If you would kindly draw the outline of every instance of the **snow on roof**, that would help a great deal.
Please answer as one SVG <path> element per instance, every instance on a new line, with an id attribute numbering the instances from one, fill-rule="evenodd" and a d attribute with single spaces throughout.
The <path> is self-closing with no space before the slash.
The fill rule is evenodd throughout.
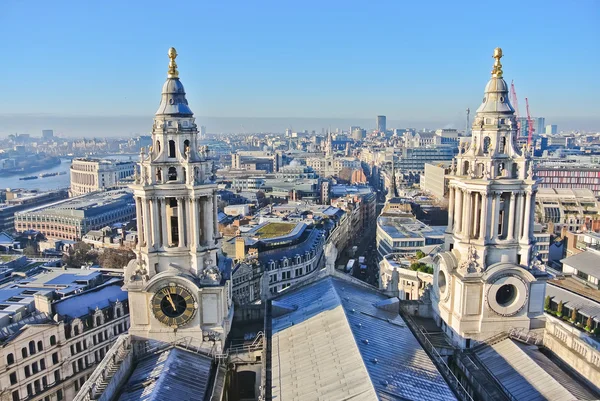
<path id="1" fill-rule="evenodd" d="M 114 284 L 96 288 L 64 299 L 54 304 L 56 313 L 64 316 L 79 317 L 89 314 L 90 310 L 106 308 L 118 300 L 121 302 L 128 298 L 127 293 L 121 289 L 121 283 L 114 283 Z"/>

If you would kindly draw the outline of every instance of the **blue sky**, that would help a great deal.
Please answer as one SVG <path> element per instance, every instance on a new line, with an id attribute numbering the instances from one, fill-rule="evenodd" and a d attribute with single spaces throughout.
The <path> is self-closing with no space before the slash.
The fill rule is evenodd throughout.
<path id="1" fill-rule="evenodd" d="M 391 119 L 460 119 L 467 107 L 477 108 L 493 63 L 492 53 L 495 46 L 503 47 L 505 79 L 514 79 L 523 113 L 527 95 L 533 114 L 554 117 L 598 117 L 600 85 L 600 1 L 507 1 L 495 2 L 409 1 L 159 1 L 38 1 L 3 1 L 0 10 L 0 34 L 3 40 L 0 74 L 3 78 L 0 114 L 26 113 L 73 116 L 152 115 L 157 107 L 168 64 L 167 51 L 171 45 L 177 47 L 179 69 L 192 109 L 197 115 L 219 117 L 301 117 L 334 118 L 370 117 L 384 113 Z"/>

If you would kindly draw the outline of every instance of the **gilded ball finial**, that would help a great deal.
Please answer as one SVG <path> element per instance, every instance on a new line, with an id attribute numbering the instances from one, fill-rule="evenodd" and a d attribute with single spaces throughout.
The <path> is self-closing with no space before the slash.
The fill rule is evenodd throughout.
<path id="1" fill-rule="evenodd" d="M 169 65 L 168 76 L 170 78 L 178 78 L 177 64 L 176 64 L 175 60 L 178 54 L 175 48 L 171 47 L 168 52 L 168 55 L 170 59 Z"/>
<path id="2" fill-rule="evenodd" d="M 502 50 L 499 46 L 493 50 L 495 51 L 494 52 L 493 57 L 495 60 L 492 72 L 492 77 L 501 78 L 502 78 L 503 74 L 501 61 L 499 60 L 501 59 L 503 55 Z"/>

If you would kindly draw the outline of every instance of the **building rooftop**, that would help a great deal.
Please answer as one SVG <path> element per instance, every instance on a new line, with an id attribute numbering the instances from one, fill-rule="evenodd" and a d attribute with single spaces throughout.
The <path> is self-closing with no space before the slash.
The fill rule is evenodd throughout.
<path id="1" fill-rule="evenodd" d="M 317 281 L 282 294 L 273 301 L 287 306 L 291 312 L 273 319 L 272 352 L 272 385 L 274 398 L 282 400 L 420 400 L 451 400 L 456 398 L 435 366 L 398 313 L 378 308 L 377 304 L 385 304 L 394 301 L 374 289 L 333 277 L 326 277 Z"/>
<path id="2" fill-rule="evenodd" d="M 562 263 L 582 272 L 594 277 L 600 278 L 600 252 L 593 250 L 588 250 L 583 252 L 579 253 L 561 260 Z"/>
<path id="3" fill-rule="evenodd" d="M 429 226 L 413 217 L 390 217 L 380 216 L 378 219 L 378 225 L 393 239 L 398 239 L 421 238 L 439 236 L 443 237 L 447 227 L 443 226 Z"/>
<path id="4" fill-rule="evenodd" d="M 540 352 L 538 346 L 526 345 L 507 338 L 499 342 L 482 348 L 476 352 L 477 357 L 494 377 L 509 394 L 517 400 L 540 401 L 569 401 L 577 399 L 592 400 L 597 399 L 598 395 L 581 383 L 573 378 L 550 359 Z"/>
<path id="5" fill-rule="evenodd" d="M 150 355 L 140 360 L 125 385 L 122 386 L 121 393 L 117 400 L 122 401 L 155 401 L 170 400 L 203 401 L 209 386 L 212 363 L 212 359 L 202 355 L 177 348 L 171 348 Z"/>
<path id="6" fill-rule="evenodd" d="M 98 192 L 94 192 L 84 195 L 59 201 L 46 205 L 35 207 L 26 211 L 16 213 L 16 214 L 43 215 L 51 214 L 56 215 L 77 217 L 81 218 L 103 213 L 107 208 L 114 209 L 117 203 L 133 203 L 133 197 L 131 191 L 127 189 L 119 189 L 117 190 Z"/>
<path id="7" fill-rule="evenodd" d="M 568 290 L 568 289 L 555 285 L 556 282 L 560 283 L 563 280 L 551 280 L 546 287 L 546 295 L 551 297 L 556 302 L 562 301 L 564 306 L 570 309 L 577 309 L 579 313 L 587 317 L 591 317 L 595 320 L 600 323 L 600 302 L 587 298 L 584 296 Z M 596 290 L 599 294 L 600 291 Z"/>
<path id="8" fill-rule="evenodd" d="M 55 312 L 63 316 L 78 317 L 90 314 L 90 310 L 103 309 L 116 302 L 122 302 L 127 300 L 128 296 L 127 292 L 121 289 L 122 282 L 118 279 L 114 279 L 104 285 L 84 292 L 75 296 L 68 297 L 55 303 Z"/>

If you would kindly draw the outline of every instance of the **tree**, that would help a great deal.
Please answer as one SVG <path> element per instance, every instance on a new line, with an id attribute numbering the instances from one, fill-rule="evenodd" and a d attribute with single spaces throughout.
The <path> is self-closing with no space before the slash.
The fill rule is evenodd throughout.
<path id="1" fill-rule="evenodd" d="M 549 295 L 548 294 L 545 298 L 544 305 L 544 310 L 550 310 L 551 304 L 551 299 Z"/>
<path id="2" fill-rule="evenodd" d="M 570 320 L 573 322 L 575 322 L 577 321 L 577 317 L 578 311 L 576 308 L 573 308 L 571 312 Z"/>
<path id="3" fill-rule="evenodd" d="M 586 327 L 585 327 L 587 331 L 592 331 L 592 329 L 593 321 L 591 316 L 590 315 L 587 319 L 586 323 Z"/>
<path id="4" fill-rule="evenodd" d="M 559 301 L 557 308 L 556 314 L 558 317 L 562 317 L 563 315 L 563 302 L 561 301 Z"/>
<path id="5" fill-rule="evenodd" d="M 95 263 L 97 258 L 97 254 L 89 244 L 82 242 L 78 242 L 70 248 L 67 255 L 63 256 L 63 261 L 68 267 L 79 268 L 85 265 L 91 263 Z"/>
<path id="6" fill-rule="evenodd" d="M 38 255 L 38 252 L 36 248 L 33 244 L 30 243 L 30 244 L 26 246 L 23 252 L 24 255 L 29 257 L 33 257 Z"/>
<path id="7" fill-rule="evenodd" d="M 417 259 L 421 259 L 427 256 L 423 251 L 419 250 L 417 250 L 415 255 Z"/>
<path id="8" fill-rule="evenodd" d="M 135 259 L 135 254 L 131 250 L 127 249 L 119 249 L 105 248 L 98 256 L 98 262 L 101 267 L 105 268 L 118 269 L 122 269 L 127 266 L 130 260 Z"/>

